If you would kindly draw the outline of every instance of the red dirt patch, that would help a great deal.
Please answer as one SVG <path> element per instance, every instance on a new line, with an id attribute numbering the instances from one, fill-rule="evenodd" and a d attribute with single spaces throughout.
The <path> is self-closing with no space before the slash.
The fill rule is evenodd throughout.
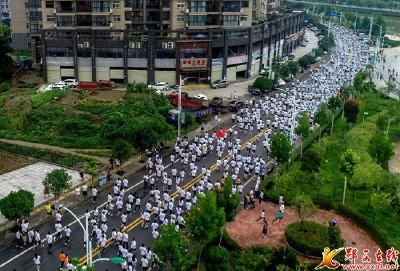
<path id="1" fill-rule="evenodd" d="M 6 101 L 3 106 L 3 109 L 5 113 L 11 113 L 17 111 L 15 110 L 19 111 L 16 113 L 25 112 L 29 112 L 31 109 L 31 103 L 28 98 L 24 97 L 15 97 Z"/>
<path id="2" fill-rule="evenodd" d="M 30 164 L 32 164 L 32 160 L 26 157 L 15 155 L 10 153 L 2 152 L 0 150 L 0 162 L 1 160 L 0 167 L 0 174 L 3 174 L 26 166 Z"/>
<path id="3" fill-rule="evenodd" d="M 255 245 L 272 245 L 272 246 L 285 244 L 284 232 L 287 226 L 292 223 L 300 220 L 298 216 L 292 208 L 285 208 L 285 214 L 284 219 L 280 222 L 271 223 L 275 216 L 277 205 L 269 202 L 263 202 L 261 205 L 257 204 L 255 209 L 249 210 L 244 210 L 239 213 L 232 222 L 228 223 L 226 227 L 229 236 L 239 244 L 243 248 L 248 248 Z M 379 247 L 375 241 L 366 233 L 356 225 L 347 219 L 331 211 L 319 210 L 310 220 L 326 225 L 335 217 L 337 220 L 341 231 L 342 237 L 345 241 L 345 246 L 357 247 L 359 251 L 367 248 L 371 251 L 375 252 Z M 263 225 L 261 220 L 256 222 L 264 208 L 266 212 L 266 218 L 269 223 L 268 230 L 268 236 L 264 239 L 261 234 Z"/>

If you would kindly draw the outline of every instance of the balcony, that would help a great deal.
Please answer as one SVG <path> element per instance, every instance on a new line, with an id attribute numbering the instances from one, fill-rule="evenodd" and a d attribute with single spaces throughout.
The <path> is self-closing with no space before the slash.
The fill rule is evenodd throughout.
<path id="1" fill-rule="evenodd" d="M 75 7 L 62 7 L 58 6 L 57 8 L 56 6 L 56 12 L 59 13 L 75 13 Z"/>

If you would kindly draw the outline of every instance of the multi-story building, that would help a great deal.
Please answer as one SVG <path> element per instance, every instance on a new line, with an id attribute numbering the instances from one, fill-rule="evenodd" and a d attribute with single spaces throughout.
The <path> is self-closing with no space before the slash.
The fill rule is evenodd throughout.
<path id="1" fill-rule="evenodd" d="M 10 0 L 0 0 L 0 22 L 9 22 L 10 18 Z"/>
<path id="2" fill-rule="evenodd" d="M 275 0 L 114 0 L 26 0 L 33 51 L 42 56 L 37 58 L 44 66 L 46 79 L 51 82 L 70 77 L 74 77 L 81 81 L 110 80 L 125 82 L 146 82 L 165 81 L 176 84 L 181 76 L 187 78 L 187 82 L 204 83 L 223 78 L 233 81 L 243 78 L 248 78 L 256 75 L 267 62 L 266 56 L 273 52 L 275 56 L 290 53 L 293 47 L 298 44 L 297 40 L 303 25 L 303 13 L 288 14 L 279 18 L 279 23 L 265 22 L 268 12 L 268 2 Z"/>

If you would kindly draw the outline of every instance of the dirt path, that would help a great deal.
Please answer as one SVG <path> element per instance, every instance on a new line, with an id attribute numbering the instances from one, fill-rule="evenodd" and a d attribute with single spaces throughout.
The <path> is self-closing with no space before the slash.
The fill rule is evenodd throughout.
<path id="1" fill-rule="evenodd" d="M 9 144 L 27 147 L 29 147 L 41 149 L 45 149 L 57 152 L 74 155 L 95 159 L 104 164 L 109 163 L 107 158 L 93 155 L 83 154 L 79 152 L 90 152 L 103 151 L 105 150 L 95 149 L 83 149 L 65 148 L 57 146 L 48 145 L 44 144 L 29 142 L 19 140 L 15 140 L 3 139 L 1 137 L 0 141 Z"/>
<path id="2" fill-rule="evenodd" d="M 392 158 L 389 162 L 389 171 L 394 174 L 396 173 L 400 173 L 400 143 L 396 144 L 395 153 Z"/>
<path id="3" fill-rule="evenodd" d="M 277 207 L 275 204 L 268 202 L 263 202 L 261 205 L 257 204 L 255 209 L 242 211 L 237 215 L 234 221 L 227 224 L 226 228 L 230 237 L 238 243 L 241 247 L 246 248 L 256 245 L 278 245 L 285 244 L 284 231 L 288 225 L 299 220 L 298 216 L 292 208 L 285 208 L 285 218 L 280 222 L 271 223 L 274 218 Z M 379 247 L 375 241 L 366 233 L 356 225 L 347 219 L 330 211 L 319 210 L 310 220 L 326 225 L 335 217 L 341 230 L 342 237 L 345 241 L 345 246 L 357 247 L 361 251 L 366 248 L 370 249 L 370 251 L 376 251 Z M 268 236 L 264 239 L 261 235 L 263 224 L 261 220 L 256 222 L 264 208 L 266 212 L 266 217 L 269 223 L 268 231 Z"/>

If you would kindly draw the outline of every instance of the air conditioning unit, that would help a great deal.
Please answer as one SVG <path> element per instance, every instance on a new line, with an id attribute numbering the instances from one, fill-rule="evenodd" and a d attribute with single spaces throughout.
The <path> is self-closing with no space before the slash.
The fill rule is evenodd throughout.
<path id="1" fill-rule="evenodd" d="M 242 27 L 244 25 L 240 22 L 239 26 Z"/>
<path id="2" fill-rule="evenodd" d="M 168 44 L 168 49 L 174 49 L 174 42 L 168 42 L 168 43 L 167 46 Z"/>
<path id="3" fill-rule="evenodd" d="M 79 48 L 83 48 L 85 46 L 82 44 L 78 44 L 77 48 L 78 47 Z"/>
<path id="4" fill-rule="evenodd" d="M 187 23 L 186 22 L 185 27 L 189 27 L 189 24 Z"/>
<path id="5" fill-rule="evenodd" d="M 113 9 L 110 9 L 110 13 L 113 13 Z"/>
<path id="6" fill-rule="evenodd" d="M 114 27 L 113 26 L 113 23 L 110 23 L 110 28 Z"/>
<path id="7" fill-rule="evenodd" d="M 189 9 L 185 9 L 185 13 L 189 14 L 187 13 L 189 13 Z"/>
<path id="8" fill-rule="evenodd" d="M 168 43 L 166 42 L 162 42 L 162 49 L 167 49 L 168 47 Z"/>
<path id="9" fill-rule="evenodd" d="M 53 9 L 53 13 L 55 14 L 57 12 L 56 9 Z"/>

